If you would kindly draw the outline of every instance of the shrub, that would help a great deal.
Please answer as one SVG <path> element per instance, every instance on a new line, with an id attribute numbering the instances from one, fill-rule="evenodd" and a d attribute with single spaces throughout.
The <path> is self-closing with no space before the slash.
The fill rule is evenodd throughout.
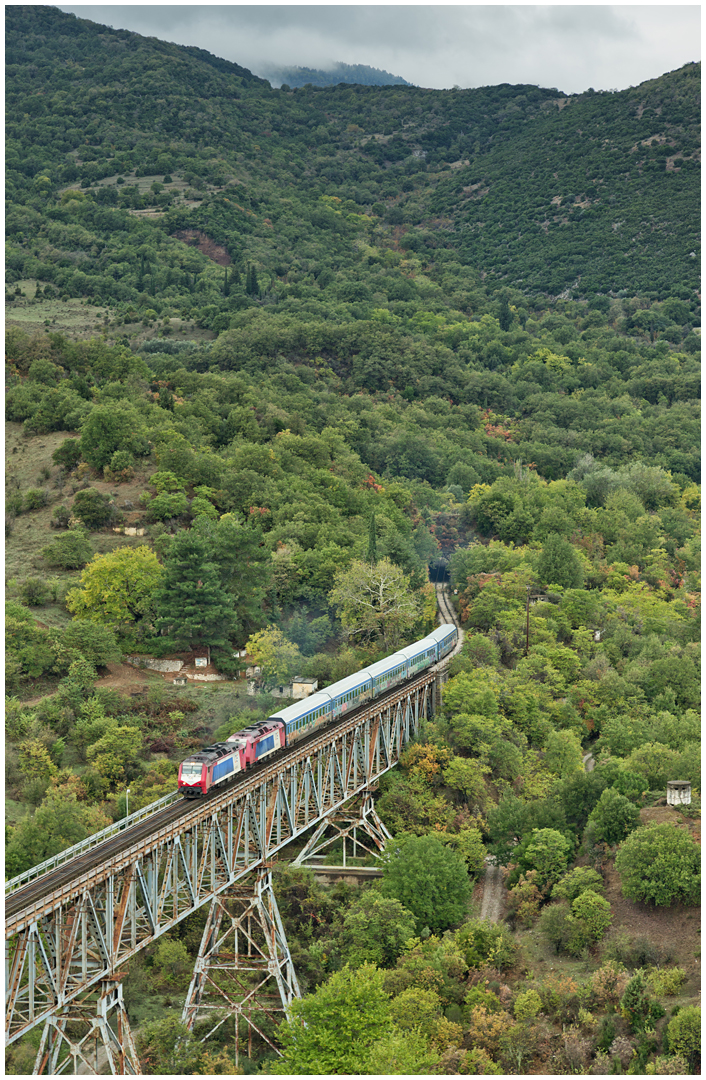
<path id="1" fill-rule="evenodd" d="M 41 509 L 47 505 L 48 499 L 48 494 L 45 490 L 39 489 L 28 489 L 24 496 L 23 509 L 27 512 Z"/>
<path id="2" fill-rule="evenodd" d="M 551 892 L 552 899 L 565 899 L 570 903 L 583 893 L 589 891 L 599 894 L 603 892 L 604 885 L 602 876 L 596 871 L 586 866 L 581 866 L 573 869 L 563 876 Z"/>
<path id="3" fill-rule="evenodd" d="M 23 602 L 29 606 L 42 606 L 47 603 L 51 594 L 51 590 L 43 580 L 38 578 L 28 578 L 20 588 L 20 594 Z"/>
<path id="4" fill-rule="evenodd" d="M 187 510 L 188 502 L 186 495 L 182 492 L 172 494 L 164 493 L 152 498 L 145 494 L 141 497 L 141 501 L 145 507 L 150 521 L 167 521 L 180 516 Z"/>
<path id="5" fill-rule="evenodd" d="M 466 923 L 456 932 L 456 941 L 466 962 L 470 968 L 477 968 L 486 965 L 494 967 L 502 971 L 513 967 L 517 958 L 517 949 L 507 929 L 497 924 L 484 920 L 476 919 Z"/>
<path id="6" fill-rule="evenodd" d="M 489 1012 L 498 1012 L 502 1011 L 502 1004 L 496 994 L 488 988 L 487 980 L 481 985 L 472 986 L 464 997 L 465 1015 L 468 1017 L 474 1008 L 481 1005 Z"/>
<path id="7" fill-rule="evenodd" d="M 92 530 L 101 528 L 109 522 L 114 514 L 114 508 L 107 497 L 103 495 L 95 489 L 87 488 L 76 493 L 72 510 L 74 516 L 80 519 L 87 528 Z"/>
<path id="8" fill-rule="evenodd" d="M 56 507 L 53 513 L 51 522 L 50 523 L 52 528 L 68 528 L 70 523 L 71 515 L 71 510 L 64 504 L 59 505 L 61 506 Z"/>
<path id="9" fill-rule="evenodd" d="M 571 934 L 572 918 L 568 905 L 563 902 L 548 905 L 542 912 L 538 924 L 540 931 L 554 947 L 557 953 L 566 951 Z"/>
<path id="10" fill-rule="evenodd" d="M 623 894 L 630 899 L 665 906 L 677 903 L 697 904 L 700 896 L 700 851 L 687 832 L 669 823 L 653 824 L 635 830 L 620 846 L 615 862 L 616 868 L 621 877 Z"/>
<path id="11" fill-rule="evenodd" d="M 673 996 L 677 994 L 686 978 L 686 974 L 685 970 L 679 967 L 672 967 L 670 968 L 656 968 L 647 973 L 647 979 L 654 993 L 658 996 Z"/>
<path id="12" fill-rule="evenodd" d="M 61 444 L 52 454 L 52 461 L 70 471 L 77 465 L 81 458 L 80 442 L 76 439 L 66 439 Z"/>
<path id="13" fill-rule="evenodd" d="M 532 988 L 517 995 L 514 1005 L 514 1015 L 518 1021 L 525 1021 L 534 1017 L 539 1013 L 542 1003 L 539 993 Z"/>
<path id="14" fill-rule="evenodd" d="M 579 931 L 581 939 L 587 943 L 593 944 L 602 938 L 610 925 L 612 918 L 610 905 L 607 900 L 593 892 L 589 891 L 582 894 L 574 900 L 571 906 L 572 916 Z"/>
<path id="15" fill-rule="evenodd" d="M 79 569 L 86 565 L 94 552 L 85 532 L 81 529 L 76 529 L 67 532 L 57 538 L 49 545 L 42 550 L 43 559 L 51 566 L 66 570 Z"/>
<path id="16" fill-rule="evenodd" d="M 701 1011 L 700 1006 L 689 1006 L 682 1009 L 667 1025 L 666 1040 L 670 1054 L 678 1054 L 687 1062 L 690 1070 L 698 1073 L 700 1064 L 700 1045 Z"/>
<path id="17" fill-rule="evenodd" d="M 590 987 L 598 1005 L 617 1005 L 625 991 L 629 978 L 628 974 L 624 971 L 616 961 L 609 961 L 591 975 Z"/>
<path id="18" fill-rule="evenodd" d="M 644 1031 L 648 1027 L 654 1026 L 654 1022 L 664 1015 L 664 1010 L 660 1004 L 649 995 L 646 979 L 642 971 L 638 971 L 630 980 L 620 1001 L 620 1009 L 623 1016 L 629 1025 L 631 1031 L 636 1032 Z"/>
<path id="19" fill-rule="evenodd" d="M 499 1050 L 501 1037 L 506 1031 L 511 1022 L 509 1015 L 503 1011 L 499 1013 L 491 1013 L 484 1006 L 480 1005 L 474 1007 L 471 1012 L 467 1036 L 468 1041 L 475 1047 L 479 1047 L 487 1052 L 492 1058 Z"/>

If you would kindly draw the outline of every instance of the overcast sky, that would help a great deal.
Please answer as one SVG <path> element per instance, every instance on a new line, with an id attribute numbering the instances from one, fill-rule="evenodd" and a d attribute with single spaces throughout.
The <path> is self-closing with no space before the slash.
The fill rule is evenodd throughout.
<path id="1" fill-rule="evenodd" d="M 325 67 L 335 61 L 379 67 L 422 87 L 472 87 L 502 83 L 530 83 L 574 93 L 588 89 L 623 89 L 700 59 L 700 5 L 428 5 L 208 5 L 168 4 L 162 5 L 57 5 L 60 9 L 100 23 L 181 44 L 196 45 L 267 77 L 268 68 L 279 66 Z"/>

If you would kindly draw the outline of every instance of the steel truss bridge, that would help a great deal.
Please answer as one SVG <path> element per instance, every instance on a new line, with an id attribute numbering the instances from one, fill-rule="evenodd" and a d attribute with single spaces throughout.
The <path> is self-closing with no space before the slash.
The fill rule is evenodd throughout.
<path id="1" fill-rule="evenodd" d="M 395 765 L 424 717 L 432 713 L 445 671 L 440 664 L 288 751 L 256 767 L 232 785 L 200 801 L 162 800 L 149 815 L 133 815 L 122 830 L 106 838 L 102 833 L 9 883 L 6 897 L 6 1045 L 41 1025 L 42 1033 L 34 1073 L 95 1072 L 107 1062 L 113 1074 L 141 1072 L 121 990 L 129 959 L 203 906 L 209 906 L 202 942 L 182 1017 L 191 1029 L 196 1021 L 212 1020 L 209 1034 L 229 1018 L 235 1018 L 237 1055 L 241 1028 L 246 1029 L 249 1049 L 253 1031 L 271 1045 L 276 1023 L 299 990 L 272 888 L 271 861 L 286 845 L 316 827 L 298 862 L 324 843 L 325 827 L 332 822 L 340 836 L 363 834 L 378 855 L 389 834 L 375 813 L 372 794 L 380 777 Z"/>

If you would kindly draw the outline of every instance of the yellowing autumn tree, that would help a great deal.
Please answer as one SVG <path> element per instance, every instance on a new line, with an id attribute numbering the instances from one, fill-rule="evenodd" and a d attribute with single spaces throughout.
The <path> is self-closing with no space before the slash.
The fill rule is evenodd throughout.
<path id="1" fill-rule="evenodd" d="M 134 548 L 126 546 L 104 555 L 96 555 L 87 565 L 81 575 L 81 586 L 70 590 L 66 598 L 66 607 L 78 617 L 107 625 L 121 632 L 139 629 L 154 618 L 154 598 L 164 572 L 154 552 L 147 545 Z"/>
<path id="2" fill-rule="evenodd" d="M 272 626 L 253 635 L 246 641 L 246 650 L 253 663 L 261 668 L 260 682 L 264 684 L 271 683 L 284 683 L 296 673 L 302 662 L 302 658 L 298 646 L 287 638 L 281 630 Z"/>
<path id="3" fill-rule="evenodd" d="M 402 570 L 388 559 L 382 559 L 373 565 L 358 561 L 353 562 L 349 569 L 339 571 L 334 577 L 334 587 L 329 596 L 330 602 L 338 611 L 341 622 L 348 636 L 363 641 L 378 640 L 389 648 L 396 648 L 402 636 L 411 629 L 420 617 L 421 601 L 412 591 Z"/>

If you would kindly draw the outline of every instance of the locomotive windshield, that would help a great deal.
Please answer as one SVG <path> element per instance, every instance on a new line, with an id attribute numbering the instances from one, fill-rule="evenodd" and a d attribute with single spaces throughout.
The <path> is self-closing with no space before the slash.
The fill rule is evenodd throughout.
<path id="1" fill-rule="evenodd" d="M 200 763 L 186 762 L 182 764 L 181 773 L 181 777 L 182 781 L 192 782 L 201 778 L 202 772 L 202 766 Z"/>

